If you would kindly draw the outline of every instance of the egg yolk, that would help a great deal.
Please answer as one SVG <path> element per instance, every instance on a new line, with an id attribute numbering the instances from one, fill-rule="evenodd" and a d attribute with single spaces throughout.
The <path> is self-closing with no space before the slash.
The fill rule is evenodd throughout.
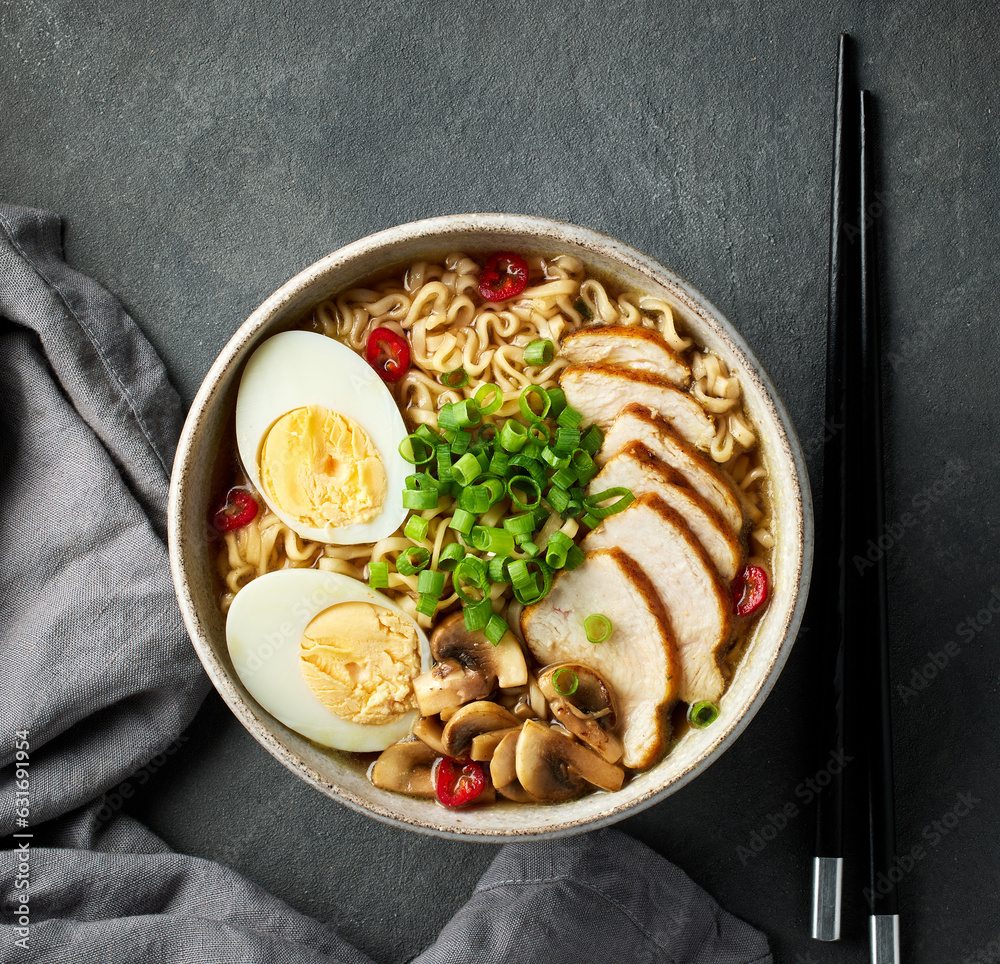
<path id="1" fill-rule="evenodd" d="M 398 612 L 363 602 L 350 602 L 335 605 L 319 613 L 305 628 L 301 643 L 301 664 L 304 678 L 317 699 L 337 717 L 359 724 L 378 725 L 392 722 L 404 713 L 417 708 L 411 680 L 420 672 L 419 646 L 414 625 Z"/>
<path id="2" fill-rule="evenodd" d="M 264 439 L 260 457 L 260 476 L 265 490 L 280 509 L 305 525 L 320 528 L 369 522 L 382 510 L 387 488 L 385 468 L 378 451 L 363 428 L 354 420 L 321 406 L 308 406 L 288 412 L 274 423 Z"/>

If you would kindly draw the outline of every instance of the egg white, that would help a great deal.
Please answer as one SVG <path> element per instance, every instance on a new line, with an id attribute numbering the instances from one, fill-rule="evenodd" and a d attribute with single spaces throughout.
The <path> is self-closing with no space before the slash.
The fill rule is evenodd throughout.
<path id="1" fill-rule="evenodd" d="M 289 331 L 273 336 L 260 345 L 247 362 L 238 391 L 236 410 L 236 440 L 242 462 L 251 482 L 274 513 L 301 537 L 326 543 L 346 545 L 373 542 L 392 534 L 402 523 L 407 513 L 401 502 L 409 467 L 397 450 L 408 432 L 390 391 L 366 361 L 345 345 L 319 333 L 301 331 Z M 381 511 L 369 522 L 319 528 L 307 525 L 282 510 L 261 486 L 259 456 L 268 430 L 286 413 L 309 405 L 322 406 L 356 421 L 367 433 L 382 459 L 386 476 L 386 495 Z"/>
<path id="2" fill-rule="evenodd" d="M 255 700 L 280 722 L 313 741 L 337 749 L 359 752 L 380 751 L 407 736 L 418 715 L 416 709 L 383 726 L 359 724 L 335 716 L 314 694 L 302 673 L 300 657 L 302 633 L 314 617 L 328 607 L 341 603 L 358 601 L 380 606 L 401 614 L 416 629 L 422 670 L 430 669 L 431 659 L 427 638 L 415 622 L 388 598 L 355 579 L 341 574 L 311 569 L 279 570 L 254 579 L 237 594 L 227 616 L 226 633 L 229 653 L 238 676 Z"/>

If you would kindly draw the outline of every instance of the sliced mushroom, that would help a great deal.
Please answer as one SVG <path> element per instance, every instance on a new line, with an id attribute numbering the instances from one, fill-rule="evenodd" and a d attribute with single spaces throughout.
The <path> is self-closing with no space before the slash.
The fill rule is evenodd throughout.
<path id="1" fill-rule="evenodd" d="M 505 635 L 496 647 L 481 633 L 466 630 L 463 613 L 457 612 L 448 617 L 436 628 L 430 639 L 431 652 L 437 662 L 431 670 L 415 678 L 413 684 L 421 716 L 430 716 L 487 696 L 497 687 L 519 686 L 527 682 L 527 669 L 523 653 L 517 640 L 510 634 Z"/>
<path id="2" fill-rule="evenodd" d="M 420 797 L 436 797 L 433 770 L 434 764 L 439 755 L 424 743 L 418 740 L 408 740 L 394 744 L 381 753 L 372 766 L 369 775 L 373 784 L 381 788 Z"/>
<path id="3" fill-rule="evenodd" d="M 455 712 L 446 724 L 442 732 L 441 742 L 448 756 L 458 759 L 467 757 L 473 739 L 481 734 L 518 726 L 518 720 L 499 704 L 488 701 L 477 701 L 465 705 Z"/>
<path id="4" fill-rule="evenodd" d="M 472 700 L 480 699 L 488 695 L 493 687 L 492 681 L 479 671 L 470 671 L 455 659 L 445 659 L 436 663 L 431 670 L 415 677 L 413 681 L 413 687 L 421 715 L 427 717 L 452 709 Z"/>
<path id="5" fill-rule="evenodd" d="M 516 768 L 516 752 L 520 731 L 508 733 L 497 747 L 490 763 L 491 780 L 497 793 L 515 802 L 523 803 L 538 802 L 525 791 L 518 780 Z"/>
<path id="6" fill-rule="evenodd" d="M 617 722 L 617 707 L 613 691 L 601 675 L 589 667 L 575 663 L 562 663 L 549 666 L 539 675 L 538 686 L 547 699 L 554 718 L 609 763 L 617 763 L 622 757 L 623 747 L 620 739 L 614 732 Z"/>
<path id="7" fill-rule="evenodd" d="M 529 691 L 529 704 L 531 709 L 536 717 L 542 720 L 546 720 L 548 716 L 548 710 L 546 701 L 544 695 L 540 689 L 533 675 L 528 679 Z"/>
<path id="8" fill-rule="evenodd" d="M 470 745 L 469 756 L 471 760 L 479 762 L 490 762 L 499 744 L 507 735 L 519 732 L 520 727 L 502 729 L 480 734 L 474 737 Z"/>
<path id="9" fill-rule="evenodd" d="M 536 721 L 526 721 L 523 726 L 516 748 L 516 773 L 521 786 L 534 797 L 549 801 L 559 801 L 571 798 L 582 790 L 585 782 L 609 791 L 620 789 L 625 775 L 621 768 L 608 763 L 593 751 L 554 729 Z"/>
<path id="10" fill-rule="evenodd" d="M 441 740 L 443 725 L 438 717 L 421 717 L 414 725 L 412 731 L 413 735 L 423 742 L 437 753 L 443 756 L 448 755 Z"/>

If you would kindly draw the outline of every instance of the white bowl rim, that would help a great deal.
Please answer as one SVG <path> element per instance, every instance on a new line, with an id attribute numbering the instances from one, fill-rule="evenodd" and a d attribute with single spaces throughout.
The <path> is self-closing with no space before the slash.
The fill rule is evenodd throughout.
<path id="1" fill-rule="evenodd" d="M 699 290 L 653 258 L 601 232 L 552 219 L 508 213 L 470 213 L 437 216 L 390 227 L 344 245 L 296 274 L 266 299 L 235 332 L 208 371 L 192 403 L 176 451 L 168 501 L 168 536 L 171 571 L 181 611 L 194 647 L 213 685 L 250 734 L 282 764 L 333 800 L 394 827 L 455 840 L 495 843 L 508 839 L 533 840 L 557 838 L 595 830 L 646 810 L 680 789 L 717 760 L 744 731 L 767 698 L 787 660 L 798 633 L 806 606 L 814 553 L 813 510 L 806 461 L 789 414 L 769 375 L 733 323 Z M 455 830 L 393 815 L 347 793 L 330 782 L 271 734 L 234 686 L 226 669 L 203 634 L 181 557 L 182 471 L 195 441 L 198 417 L 225 378 L 237 355 L 285 304 L 302 294 L 333 268 L 381 248 L 425 238 L 442 237 L 442 244 L 454 238 L 459 248 L 461 232 L 517 235 L 534 239 L 552 239 L 594 251 L 677 289 L 714 323 L 745 358 L 749 375 L 758 382 L 785 452 L 795 468 L 792 478 L 800 525 L 797 534 L 798 589 L 794 606 L 786 616 L 784 636 L 751 703 L 695 765 L 665 786 L 643 798 L 616 807 L 600 817 L 564 820 L 533 832 L 509 832 L 471 827 Z M 567 805 L 546 809 L 553 814 Z"/>

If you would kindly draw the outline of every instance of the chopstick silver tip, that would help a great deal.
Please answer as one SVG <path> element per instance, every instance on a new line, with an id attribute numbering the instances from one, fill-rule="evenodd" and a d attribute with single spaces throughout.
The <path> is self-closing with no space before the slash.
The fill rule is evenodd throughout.
<path id="1" fill-rule="evenodd" d="M 814 859 L 813 893 L 812 938 L 822 941 L 835 941 L 840 940 L 843 857 L 814 857 Z"/>
<path id="2" fill-rule="evenodd" d="M 872 964 L 899 964 L 900 960 L 899 941 L 899 915 L 873 915 L 870 920 L 871 958 Z"/>

